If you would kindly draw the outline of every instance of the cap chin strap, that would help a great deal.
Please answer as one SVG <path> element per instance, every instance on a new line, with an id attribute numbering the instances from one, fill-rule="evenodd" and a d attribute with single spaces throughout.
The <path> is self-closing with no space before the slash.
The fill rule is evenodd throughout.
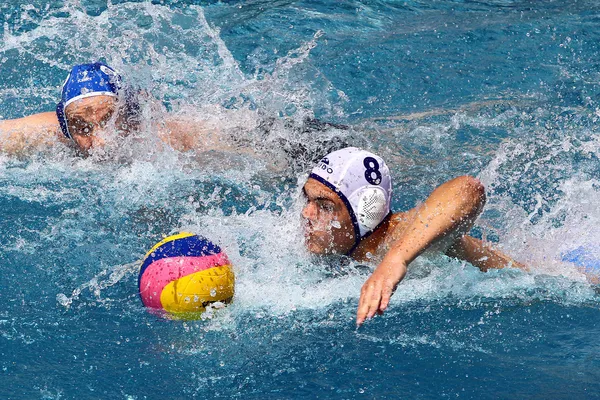
<path id="1" fill-rule="evenodd" d="M 74 140 L 72 136 L 69 131 L 66 116 L 64 111 L 65 107 L 62 101 L 57 104 L 56 109 L 56 113 L 57 117 L 61 130 L 65 137 L 66 137 L 71 140 Z"/>

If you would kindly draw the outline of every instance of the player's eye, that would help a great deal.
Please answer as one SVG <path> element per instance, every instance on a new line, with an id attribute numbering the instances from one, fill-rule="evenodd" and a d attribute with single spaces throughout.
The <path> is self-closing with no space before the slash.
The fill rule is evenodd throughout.
<path id="1" fill-rule="evenodd" d="M 114 110 L 111 110 L 105 115 L 99 123 L 99 126 L 102 128 L 106 127 L 106 126 L 110 120 L 113 114 Z"/>
<path id="2" fill-rule="evenodd" d="M 73 120 L 70 127 L 75 134 L 85 135 L 85 136 L 89 135 L 93 132 L 94 126 L 94 124 L 78 119 L 74 119 L 76 120 Z"/>
<path id="3" fill-rule="evenodd" d="M 321 210 L 327 213 L 332 213 L 334 210 L 334 204 L 329 201 L 318 201 L 317 204 L 320 210 Z"/>

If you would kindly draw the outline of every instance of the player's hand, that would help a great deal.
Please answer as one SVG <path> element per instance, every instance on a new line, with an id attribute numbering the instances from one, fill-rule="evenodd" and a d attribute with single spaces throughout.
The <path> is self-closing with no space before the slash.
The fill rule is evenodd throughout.
<path id="1" fill-rule="evenodd" d="M 376 313 L 382 314 L 387 308 L 390 299 L 398 284 L 405 276 L 407 267 L 405 263 L 401 262 L 392 264 L 390 263 L 382 262 L 362 286 L 356 321 L 358 327 L 367 319 L 371 319 Z"/>

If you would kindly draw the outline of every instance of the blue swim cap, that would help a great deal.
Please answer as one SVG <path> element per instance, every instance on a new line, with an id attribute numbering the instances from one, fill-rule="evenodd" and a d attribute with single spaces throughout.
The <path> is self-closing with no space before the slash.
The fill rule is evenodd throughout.
<path id="1" fill-rule="evenodd" d="M 115 70 L 102 63 L 97 62 L 90 64 L 83 64 L 74 66 L 62 87 L 61 101 L 57 104 L 56 113 L 63 133 L 68 139 L 73 139 L 69 131 L 64 109 L 71 103 L 77 100 L 89 97 L 101 95 L 105 95 L 117 97 L 121 84 L 121 77 Z"/>

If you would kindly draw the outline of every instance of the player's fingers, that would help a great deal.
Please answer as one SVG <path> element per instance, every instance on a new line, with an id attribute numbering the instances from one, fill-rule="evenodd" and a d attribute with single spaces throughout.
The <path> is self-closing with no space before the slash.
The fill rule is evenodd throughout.
<path id="1" fill-rule="evenodd" d="M 369 280 L 362 286 L 357 313 L 357 317 L 356 322 L 359 327 L 365 320 L 369 310 L 369 304 L 367 299 L 369 299 L 371 295 L 371 291 L 373 290 L 373 286 L 371 284 Z"/>
<path id="2" fill-rule="evenodd" d="M 374 282 L 374 283 L 370 298 L 368 300 L 368 309 L 367 318 L 372 318 L 376 313 L 379 308 L 380 303 L 381 299 L 381 294 L 382 286 L 380 282 Z"/>
<path id="3" fill-rule="evenodd" d="M 379 310 L 382 313 L 386 310 L 389 304 L 390 299 L 393 293 L 393 289 L 394 288 L 389 285 L 385 285 L 382 289 L 382 296 L 380 305 Z"/>

